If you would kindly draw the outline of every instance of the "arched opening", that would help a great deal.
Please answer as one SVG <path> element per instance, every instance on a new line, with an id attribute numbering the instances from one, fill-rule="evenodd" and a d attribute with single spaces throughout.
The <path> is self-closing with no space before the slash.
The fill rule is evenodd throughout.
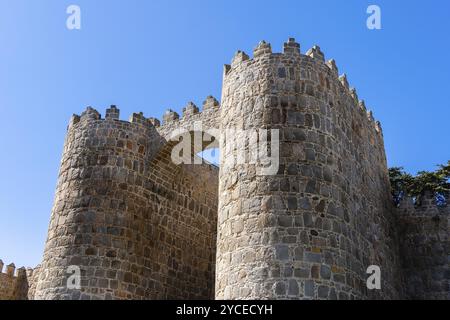
<path id="1" fill-rule="evenodd" d="M 197 153 L 197 156 L 201 158 L 207 163 L 212 164 L 218 167 L 220 167 L 220 149 L 218 148 L 210 148 Z"/>
<path id="2" fill-rule="evenodd" d="M 156 261 L 161 261 L 160 272 L 163 279 L 168 279 L 163 284 L 167 291 L 164 295 L 164 299 L 183 299 L 189 297 L 200 299 L 214 299 L 217 228 L 219 172 L 219 151 L 214 143 L 215 139 L 205 132 L 181 130 L 173 133 L 168 137 L 162 137 L 159 150 L 149 164 L 149 184 L 152 194 L 149 203 L 151 215 L 151 223 L 152 233 L 157 235 L 157 239 L 152 237 L 154 245 L 148 249 L 156 253 Z"/>

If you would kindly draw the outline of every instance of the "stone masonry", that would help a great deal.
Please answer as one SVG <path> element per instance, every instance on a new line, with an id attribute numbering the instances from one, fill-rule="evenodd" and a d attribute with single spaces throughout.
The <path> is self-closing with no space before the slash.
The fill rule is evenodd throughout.
<path id="1" fill-rule="evenodd" d="M 5 267 L 5 273 L 3 273 L 4 264 L 2 260 L 0 260 L 0 300 L 23 300 L 32 299 L 34 296 L 32 287 L 33 288 L 35 284 L 36 277 L 32 277 L 35 270 L 31 269 L 26 270 L 25 268 L 16 269 L 15 265 L 12 263 Z M 35 276 L 38 274 L 35 272 Z"/>
<path id="2" fill-rule="evenodd" d="M 345 75 L 339 76 L 335 60 L 327 60 L 318 45 L 301 55 L 300 46 L 292 37 L 284 45 L 282 53 L 273 53 L 270 44 L 263 41 L 256 47 L 252 58 L 238 50 L 231 64 L 224 67 L 221 103 L 210 95 L 204 102 L 202 111 L 193 103 L 188 103 L 181 117 L 170 109 L 164 114 L 163 122 L 136 112 L 128 121 L 119 120 L 119 110 L 114 106 L 106 110 L 104 118 L 93 108 L 72 117 L 69 123 L 42 265 L 34 272 L 28 272 L 29 285 L 23 285 L 30 299 L 215 299 L 450 299 L 449 208 L 437 208 L 431 195 L 426 196 L 421 206 L 415 206 L 406 198 L 399 208 L 393 206 L 381 126 L 350 86 Z M 239 129 L 234 138 L 248 152 L 252 143 L 242 131 L 263 129 L 279 130 L 279 171 L 269 175 L 259 174 L 255 164 L 238 162 L 224 166 L 225 161 L 236 155 L 223 134 L 229 129 Z M 172 159 L 177 143 L 190 138 L 193 155 L 208 148 L 220 148 L 220 169 L 210 164 L 178 164 Z M 0 299 L 22 298 L 27 295 L 17 293 L 12 275 L 0 274 Z M 369 290 L 366 285 L 367 269 L 371 264 L 382 268 L 381 290 Z M 67 286 L 74 267 L 80 271 L 80 287 Z M 185 160 L 199 159 L 182 152 Z M 203 134 L 202 143 L 198 144 L 194 138 Z"/>
<path id="3" fill-rule="evenodd" d="M 269 43 L 261 42 L 255 50 L 253 60 L 240 51 L 225 69 L 221 115 L 223 127 L 236 126 L 246 129 L 258 127 L 280 130 L 280 165 L 278 174 L 270 176 L 254 176 L 254 167 L 243 165 L 220 172 L 218 240 L 217 251 L 216 297 L 222 299 L 328 299 L 401 298 L 399 257 L 390 197 L 390 191 L 381 128 L 357 97 L 355 90 L 349 88 L 346 76 L 339 77 L 335 63 L 331 61 L 325 62 L 323 54 L 317 46 L 301 56 L 299 45 L 291 38 L 285 45 L 283 54 L 273 54 Z M 366 285 L 366 268 L 371 265 L 379 265 L 384 272 L 382 291 L 368 292 Z"/>
<path id="4" fill-rule="evenodd" d="M 399 230 L 402 235 L 402 240 L 400 246 L 400 252 L 402 259 L 402 269 L 404 274 L 405 286 L 406 290 L 405 297 L 422 300 L 427 299 L 450 300 L 450 207 L 436 207 L 433 194 L 427 193 L 423 198 L 421 205 L 414 205 L 413 200 L 408 197 L 402 201 L 398 210 L 399 220 Z"/>
<path id="5" fill-rule="evenodd" d="M 141 114 L 134 114 L 128 122 L 118 120 L 119 111 L 113 107 L 107 110 L 106 119 L 100 119 L 99 113 L 90 107 L 79 117 L 73 117 L 66 140 L 56 194 L 42 266 L 42 271 L 35 294 L 35 299 L 208 299 L 214 296 L 214 282 L 217 212 L 217 168 L 210 165 L 190 166 L 178 166 L 172 163 L 169 148 L 163 143 L 164 139 L 157 130 L 156 123 L 144 118 Z M 66 285 L 68 275 L 66 269 L 69 265 L 79 266 L 81 270 L 81 290 L 68 289 Z M 170 123 L 168 113 L 166 121 Z"/>

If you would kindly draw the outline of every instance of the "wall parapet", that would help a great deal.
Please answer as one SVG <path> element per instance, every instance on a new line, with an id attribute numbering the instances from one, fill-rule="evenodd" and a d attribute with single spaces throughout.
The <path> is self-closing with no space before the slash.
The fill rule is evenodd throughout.
<path id="1" fill-rule="evenodd" d="M 271 44 L 263 40 L 257 45 L 253 51 L 253 59 L 243 51 L 239 50 L 237 51 L 232 60 L 231 65 L 226 64 L 224 67 L 224 77 L 228 76 L 231 72 L 243 64 L 251 64 L 268 57 L 275 58 L 285 56 L 297 57 L 306 61 L 314 62 L 326 66 L 332 76 L 341 84 L 343 89 L 353 102 L 353 106 L 364 112 L 365 116 L 373 130 L 382 137 L 381 123 L 374 118 L 372 111 L 367 111 L 365 104 L 358 100 L 358 96 L 355 88 L 350 87 L 346 74 L 338 75 L 338 68 L 334 59 L 326 61 L 325 59 L 325 55 L 319 46 L 315 45 L 304 54 L 300 53 L 300 44 L 295 41 L 295 38 L 289 38 L 287 42 L 284 43 L 282 53 L 274 53 L 272 50 Z"/>
<path id="2" fill-rule="evenodd" d="M 409 299 L 432 300 L 450 300 L 450 294 L 449 287 L 450 265 L 448 259 L 450 255 L 450 207 L 448 204 L 444 206 L 437 206 L 435 194 L 426 191 L 419 201 L 409 196 L 404 197 L 400 202 L 396 210 L 398 218 L 398 227 L 401 239 L 400 244 L 400 252 L 404 276 L 405 298 Z"/>
<path id="3" fill-rule="evenodd" d="M 427 191 L 425 194 L 419 197 L 407 196 L 403 196 L 399 202 L 397 208 L 397 212 L 401 215 L 427 215 L 450 214 L 450 205 L 448 202 L 450 199 L 450 194 L 444 194 L 445 199 L 447 199 L 447 204 L 439 205 L 437 198 L 436 199 L 437 195 L 431 192 Z"/>
<path id="4" fill-rule="evenodd" d="M 401 296 L 401 289 L 396 239 L 393 235 L 394 216 L 386 209 L 390 198 L 386 159 L 382 137 L 377 129 L 374 116 L 362 107 L 356 89 L 350 87 L 346 74 L 340 77 L 335 60 L 325 60 L 325 55 L 319 46 L 315 46 L 302 55 L 299 46 L 292 37 L 284 46 L 282 53 L 274 53 L 270 44 L 264 41 L 259 43 L 251 59 L 244 51 L 238 51 L 229 66 L 225 64 L 221 106 L 221 118 L 222 130 L 240 128 L 251 130 L 262 128 L 279 129 L 280 137 L 278 172 L 254 179 L 255 167 L 249 164 L 221 167 L 217 260 L 216 298 L 221 299 L 318 299 L 397 298 Z M 379 265 L 386 273 L 382 286 L 383 292 L 366 292 L 364 273 L 369 265 Z M 222 148 L 221 159 L 233 158 L 233 152 Z"/>
<path id="5" fill-rule="evenodd" d="M 16 278 L 28 278 L 28 297 L 46 299 L 195 299 L 202 298 L 233 299 L 394 299 L 404 297 L 402 278 L 404 273 L 413 285 L 408 286 L 408 297 L 415 297 L 414 284 L 420 282 L 421 293 L 433 291 L 433 298 L 445 295 L 443 278 L 450 274 L 444 260 L 449 255 L 447 207 L 431 208 L 432 198 L 423 197 L 422 206 L 412 206 L 407 198 L 393 214 L 381 124 L 351 86 L 345 73 L 341 77 L 335 59 L 326 60 L 320 46 L 314 46 L 304 54 L 293 37 L 283 44 L 283 53 L 273 53 L 271 43 L 262 41 L 253 49 L 253 58 L 239 50 L 225 68 L 221 103 L 212 96 L 205 97 L 202 110 L 191 101 L 179 113 L 169 108 L 160 119 L 145 117 L 143 112 L 132 113 L 128 121 L 120 120 L 120 110 L 114 105 L 107 109 L 104 119 L 96 109 L 89 107 L 79 115 L 73 115 L 69 123 L 42 267 L 18 270 Z M 254 130 L 262 128 L 279 129 L 280 137 L 278 172 L 260 176 L 251 162 L 219 168 L 207 163 L 202 166 L 176 163 L 170 159 L 178 138 L 196 137 L 199 132 L 211 143 L 218 133 L 235 128 Z M 368 265 L 376 265 L 383 269 L 382 291 L 367 291 L 365 284 Z M 69 264 L 81 266 L 82 289 L 70 291 L 64 286 L 67 276 L 65 272 Z M 221 160 L 234 156 L 234 151 L 221 143 Z M 198 151 L 216 147 L 213 143 L 197 145 L 193 142 L 194 160 Z M 12 279 L 14 265 L 9 265 L 6 274 L 0 273 L 0 277 Z M 12 291 L 13 297 L 26 286 L 19 281 Z M 247 137 L 239 132 L 233 139 L 246 141 Z M 426 255 L 430 252 L 436 260 L 431 263 Z M 430 267 L 425 270 L 415 267 L 423 265 Z"/>
<path id="6" fill-rule="evenodd" d="M 29 278 L 28 275 L 26 267 L 21 267 L 17 269 L 14 263 L 11 263 L 5 266 L 2 260 L 0 260 L 0 300 L 24 300 L 28 299 Z"/>
<path id="7" fill-rule="evenodd" d="M 88 107 L 79 115 L 75 114 L 71 117 L 69 122 L 68 129 L 70 129 L 76 126 L 81 123 L 92 121 L 117 121 L 123 123 L 128 123 L 140 125 L 148 127 L 154 127 L 160 124 L 158 119 L 152 118 L 146 118 L 142 112 L 134 113 L 131 114 L 128 121 L 120 120 L 120 110 L 115 105 L 111 105 L 110 108 L 106 108 L 105 116 L 106 117 L 102 118 L 100 112 L 92 107 Z"/>

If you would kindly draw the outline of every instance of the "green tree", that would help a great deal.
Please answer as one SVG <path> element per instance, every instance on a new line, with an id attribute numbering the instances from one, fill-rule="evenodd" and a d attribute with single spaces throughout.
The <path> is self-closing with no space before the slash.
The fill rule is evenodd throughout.
<path id="1" fill-rule="evenodd" d="M 433 172 L 425 171 L 419 172 L 416 176 L 406 173 L 402 167 L 394 167 L 389 169 L 389 175 L 393 196 L 397 197 L 402 193 L 409 196 L 420 198 L 427 190 L 433 193 L 446 194 L 450 194 L 450 161 L 445 165 L 439 165 L 437 170 Z"/>

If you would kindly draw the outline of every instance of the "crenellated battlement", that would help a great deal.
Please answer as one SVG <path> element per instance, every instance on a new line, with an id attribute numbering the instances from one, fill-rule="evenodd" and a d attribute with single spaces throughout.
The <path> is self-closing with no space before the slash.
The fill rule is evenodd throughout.
<path id="1" fill-rule="evenodd" d="M 432 193 L 427 191 L 425 194 L 419 197 L 405 196 L 400 200 L 397 210 L 400 215 L 421 215 L 434 216 L 440 214 L 450 214 L 450 204 L 441 205 L 437 202 L 436 195 Z M 444 196 L 449 202 L 450 198 L 450 194 L 445 194 Z"/>
<path id="2" fill-rule="evenodd" d="M 165 131 L 178 128 L 187 128 L 193 125 L 193 122 L 201 122 L 207 127 L 214 127 L 218 129 L 218 122 L 220 103 L 216 98 L 212 96 L 208 96 L 202 103 L 202 110 L 193 102 L 189 102 L 186 106 L 182 108 L 182 117 L 176 112 L 171 109 L 166 110 L 163 116 L 163 121 L 162 125 L 158 131 Z"/>
<path id="3" fill-rule="evenodd" d="M 339 80 L 342 85 L 346 90 L 350 90 L 349 81 L 348 83 L 347 75 L 345 73 L 340 76 L 339 75 Z"/>
<path id="4" fill-rule="evenodd" d="M 192 117 L 191 116 L 199 113 L 199 109 L 193 102 L 189 102 L 183 109 L 183 117 L 186 118 Z"/>
<path id="5" fill-rule="evenodd" d="M 203 130 L 203 131 L 211 129 L 218 130 L 220 129 L 220 103 L 216 98 L 210 95 L 202 102 L 202 111 L 194 102 L 189 102 L 182 110 L 182 116 L 180 117 L 178 113 L 170 109 L 166 111 L 163 117 L 163 122 L 161 126 L 157 128 L 157 130 L 161 136 L 170 141 L 177 132 L 181 133 L 185 130 L 192 132 L 193 131 Z"/>
<path id="6" fill-rule="evenodd" d="M 80 119 L 80 121 L 96 120 L 100 120 L 101 118 L 101 116 L 99 112 L 95 109 L 90 106 L 88 106 L 85 111 L 81 114 Z"/>
<path id="7" fill-rule="evenodd" d="M 314 59 L 316 59 L 323 62 L 325 61 L 325 56 L 323 52 L 321 50 L 319 46 L 316 45 L 312 47 L 314 48 L 309 49 L 306 53 L 306 56 L 308 56 Z"/>
<path id="8" fill-rule="evenodd" d="M 8 276 L 8 277 L 12 277 L 17 276 L 16 271 L 16 267 L 14 263 L 12 263 L 8 265 L 6 265 L 5 270 L 3 270 L 4 264 L 2 260 L 0 260 L 0 274 L 4 274 Z"/>
<path id="9" fill-rule="evenodd" d="M 207 97 L 203 103 L 203 110 L 215 110 L 215 109 L 220 107 L 220 104 L 218 100 L 214 97 L 210 95 L 210 96 Z"/>
<path id="10" fill-rule="evenodd" d="M 270 43 L 266 43 L 263 39 L 253 51 L 253 54 L 254 58 L 257 58 L 264 55 L 268 54 L 272 54 L 272 50 L 271 45 Z M 248 59 L 248 56 L 247 57 Z"/>
<path id="11" fill-rule="evenodd" d="M 148 118 L 148 120 L 153 126 L 157 128 L 161 126 L 161 123 L 159 119 L 153 117 L 149 117 L 151 118 Z"/>
<path id="12" fill-rule="evenodd" d="M 1 259 L 0 262 L 0 274 L 6 276 L 13 278 L 14 277 L 15 278 L 23 276 L 27 274 L 27 270 L 25 267 L 21 267 L 17 269 L 14 263 L 11 263 L 5 266 L 3 261 Z"/>
<path id="13" fill-rule="evenodd" d="M 184 107 L 166 110 L 160 120 L 135 111 L 127 120 L 120 120 L 120 110 L 114 105 L 107 108 L 103 118 L 99 111 L 91 107 L 71 117 L 65 142 L 42 267 L 17 271 L 12 263 L 5 269 L 0 260 L 0 279 L 6 279 L 8 298 L 23 290 L 10 279 L 29 278 L 29 297 L 39 299 L 227 299 L 393 299 L 414 297 L 414 293 L 403 294 L 404 288 L 415 286 L 417 273 L 424 283 L 419 293 L 439 298 L 447 293 L 442 281 L 448 273 L 448 253 L 444 249 L 448 236 L 448 207 L 437 207 L 430 196 L 423 197 L 419 207 L 406 198 L 395 210 L 392 201 L 381 123 L 377 121 L 345 74 L 340 75 L 335 59 L 326 60 L 320 46 L 314 46 L 303 55 L 294 37 L 283 43 L 282 53 L 274 53 L 270 43 L 262 41 L 254 48 L 252 57 L 238 50 L 229 65 L 224 65 L 221 101 L 208 95 L 202 103 L 187 102 Z M 252 135 L 262 129 L 270 129 L 270 173 L 261 174 L 256 160 L 263 156 L 267 137 Z M 382 269 L 382 290 L 366 291 L 366 270 L 370 264 Z M 218 146 L 222 163 L 220 170 L 199 160 L 198 153 Z M 77 291 L 63 286 L 68 279 L 67 268 L 74 265 L 80 266 L 82 287 Z M 263 149 L 254 154 L 251 149 L 256 142 Z M 415 267 L 410 259 L 418 259 L 420 268 Z M 404 276 L 410 279 L 411 286 L 403 282 Z M 229 140 L 238 141 L 237 150 Z"/>
<path id="14" fill-rule="evenodd" d="M 300 44 L 295 41 L 295 38 L 289 38 L 287 42 L 284 43 L 283 48 L 283 53 L 287 55 L 300 55 Z"/>
<path id="15" fill-rule="evenodd" d="M 34 296 L 34 291 L 39 274 L 39 265 L 35 269 L 22 267 L 17 269 L 14 263 L 4 266 L 3 260 L 0 260 L 0 300 L 25 300 L 29 299 L 32 300 Z"/>
<path id="16" fill-rule="evenodd" d="M 283 53 L 273 53 L 271 44 L 263 40 L 253 49 L 253 58 L 252 58 L 242 50 L 237 51 L 232 60 L 231 65 L 224 65 L 224 77 L 228 76 L 232 70 L 235 70 L 241 66 L 249 65 L 256 63 L 262 59 L 280 59 L 284 57 L 289 57 L 299 59 L 300 65 L 303 60 L 317 63 L 317 64 L 326 66 L 332 78 L 338 82 L 342 87 L 344 91 L 349 97 L 353 103 L 354 108 L 362 109 L 364 116 L 376 133 L 381 133 L 381 126 L 379 122 L 374 119 L 372 111 L 370 114 L 366 114 L 366 107 L 360 108 L 361 106 L 356 89 L 351 87 L 350 86 L 347 76 L 345 73 L 339 76 L 338 69 L 335 59 L 331 59 L 325 62 L 325 56 L 320 47 L 316 45 L 311 48 L 304 54 L 301 53 L 300 48 L 300 44 L 296 42 L 294 38 L 289 38 L 288 41 L 283 44 Z"/>
<path id="17" fill-rule="evenodd" d="M 178 121 L 180 118 L 179 114 L 171 109 L 167 109 L 164 114 L 163 117 L 163 125 L 164 125 L 171 122 Z"/>
<path id="18" fill-rule="evenodd" d="M 404 272 L 405 298 L 419 300 L 450 300 L 450 294 L 448 284 L 450 269 L 449 259 L 450 255 L 450 207 L 449 200 L 450 194 L 443 195 L 447 202 L 439 203 L 432 192 L 427 191 L 419 197 L 404 196 L 395 210 L 397 218 L 397 226 L 402 240 L 400 244 L 400 254 L 404 262 Z"/>
<path id="19" fill-rule="evenodd" d="M 365 114 L 367 112 L 367 108 L 366 107 L 365 102 L 364 100 L 360 100 L 358 103 L 358 105 L 362 111 L 364 111 Z"/>
<path id="20" fill-rule="evenodd" d="M 300 45 L 294 38 L 290 38 L 283 45 L 283 53 L 273 53 L 271 44 L 265 41 L 261 41 L 253 50 L 253 59 L 243 51 L 237 51 L 232 60 L 231 65 L 225 65 L 224 72 L 225 77 L 233 70 L 244 64 L 251 64 L 264 59 L 279 59 L 285 56 L 294 59 L 298 59 L 298 65 L 302 66 L 311 65 L 311 63 L 326 67 L 327 73 L 331 81 L 335 80 L 336 85 L 334 87 L 326 86 L 330 89 L 340 87 L 347 96 L 346 101 L 351 101 L 351 104 L 362 114 L 374 131 L 382 136 L 381 122 L 375 120 L 372 111 L 367 110 L 364 100 L 359 100 L 356 89 L 351 87 L 345 73 L 340 76 L 335 59 L 325 60 L 325 55 L 319 46 L 315 45 L 304 54 L 301 54 Z M 120 111 L 117 106 L 113 105 L 106 109 L 105 116 L 103 119 L 100 113 L 94 107 L 88 107 L 79 115 L 74 114 L 70 120 L 68 128 L 69 129 L 87 121 L 119 121 L 145 127 L 151 127 L 163 132 L 171 130 L 178 126 L 182 127 L 193 121 L 218 122 L 210 120 L 214 117 L 219 117 L 217 110 L 220 106 L 219 101 L 212 96 L 208 96 L 203 103 L 203 107 L 201 111 L 194 102 L 189 102 L 186 106 L 182 108 L 182 115 L 170 108 L 163 114 L 162 121 L 153 117 L 146 118 L 142 112 L 134 113 L 129 117 L 128 121 L 120 120 Z M 282 72 L 279 76 L 284 76 Z M 212 116 L 212 112 L 217 113 Z M 323 71 L 320 67 L 318 70 Z"/>
<path id="21" fill-rule="evenodd" d="M 160 127 L 160 120 L 156 118 L 152 117 L 146 118 L 142 112 L 132 113 L 129 118 L 128 121 L 120 119 L 120 109 L 113 105 L 106 109 L 105 116 L 106 117 L 102 118 L 100 113 L 95 109 L 91 107 L 87 107 L 85 111 L 81 115 L 73 114 L 69 122 L 68 129 L 76 127 L 79 123 L 83 123 L 91 121 L 116 121 L 122 123 L 134 124 L 139 126 L 148 127 Z"/>
<path id="22" fill-rule="evenodd" d="M 37 299 L 83 299 L 87 297 L 127 299 L 136 298 L 151 298 L 155 299 L 192 297 L 200 299 L 213 298 L 214 263 L 216 238 L 218 169 L 207 163 L 193 169 L 186 164 L 173 162 L 170 155 L 175 142 L 170 141 L 171 135 L 177 129 L 191 129 L 198 120 L 216 126 L 218 117 L 219 103 L 214 97 L 209 96 L 204 100 L 202 113 L 192 101 L 185 106 L 182 118 L 173 109 L 165 113 L 162 126 L 157 118 L 146 118 L 143 112 L 132 113 L 127 122 L 120 119 L 120 110 L 114 105 L 106 110 L 104 119 L 96 109 L 89 107 L 80 115 L 73 116 L 66 136 L 49 230 L 49 235 L 41 269 L 50 275 L 36 278 L 34 270 L 28 270 L 28 275 L 37 280 L 39 284 L 30 286 L 30 295 Z M 86 270 L 81 281 L 87 281 L 82 290 L 69 290 L 64 285 L 67 280 L 66 266 L 69 262 Z M 61 259 L 61 250 L 66 247 L 78 248 L 63 252 L 68 255 Z M 85 255 L 96 256 L 96 261 L 84 259 Z M 155 269 L 162 270 L 163 275 L 152 275 Z M 58 283 L 51 281 L 53 277 L 62 279 Z M 88 278 L 95 274 L 95 284 Z M 103 230 L 100 239 L 98 230 Z M 170 252 L 178 253 L 169 257 Z M 136 258 L 133 264 L 127 263 Z M 74 230 L 73 225 L 80 226 Z M 175 223 L 183 219 L 183 223 Z"/>
<path id="23" fill-rule="evenodd" d="M 353 99 L 355 104 L 358 105 L 359 103 L 358 95 L 356 90 L 355 88 L 351 88 L 350 90 L 350 94 Z"/>
<path id="24" fill-rule="evenodd" d="M 169 108 L 164 114 L 162 123 L 155 117 L 146 118 L 142 112 L 132 113 L 128 120 L 120 120 L 120 110 L 114 105 L 106 109 L 105 118 L 102 118 L 101 113 L 92 107 L 88 107 L 79 115 L 72 115 L 68 127 L 69 132 L 66 147 L 70 149 L 77 145 L 77 138 L 82 131 L 88 138 L 84 147 L 95 148 L 101 144 L 119 152 L 125 150 L 134 154 L 139 158 L 151 158 L 156 155 L 167 141 L 175 139 L 174 134 L 179 133 L 213 129 L 219 129 L 220 107 L 219 101 L 212 96 L 207 96 L 203 102 L 201 111 L 194 102 L 189 102 L 183 109 L 182 116 Z M 216 147 L 214 142 L 219 140 L 209 132 L 204 139 L 209 139 L 208 148 Z M 103 139 L 106 133 L 108 139 Z"/>
<path id="25" fill-rule="evenodd" d="M 332 60 L 328 60 L 326 64 L 327 64 L 327 65 L 335 76 L 338 77 L 339 73 L 338 74 L 338 69 L 336 63 L 334 59 L 330 59 Z"/>
<path id="26" fill-rule="evenodd" d="M 219 214 L 216 295 L 217 299 L 303 299 L 335 299 L 345 278 L 354 272 L 355 277 L 347 285 L 353 297 L 374 299 L 399 297 L 399 279 L 395 273 L 399 264 L 398 257 L 393 251 L 396 245 L 390 234 L 392 215 L 388 212 L 389 190 L 386 160 L 380 125 L 375 122 L 372 112 L 368 111 L 345 74 L 339 76 L 339 69 L 334 59 L 326 60 L 325 54 L 319 46 L 314 46 L 302 55 L 298 42 L 291 38 L 283 44 L 283 53 L 277 53 L 269 43 L 262 41 L 254 48 L 252 57 L 240 50 L 236 53 L 230 65 L 224 67 L 221 113 L 223 129 L 239 127 L 244 129 L 271 128 L 278 129 L 281 136 L 278 172 L 253 183 L 255 168 L 250 164 L 221 167 Z M 366 271 L 359 267 L 369 262 L 385 270 L 384 293 L 364 292 L 353 283 L 367 280 L 360 276 Z M 277 231 L 272 241 L 260 238 L 265 229 L 255 228 L 254 215 L 267 218 L 267 226 Z M 221 159 L 233 158 L 233 151 L 221 148 Z M 257 268 L 265 271 L 264 276 L 256 277 L 253 272 Z M 248 294 L 237 291 L 233 288 L 248 288 Z M 236 248 L 246 247 L 239 258 Z M 332 255 L 338 256 L 345 255 L 345 259 L 333 259 Z M 341 240 L 334 239 L 337 233 Z M 263 199 L 259 188 L 264 191 Z M 322 268 L 327 271 L 321 275 Z M 276 270 L 266 266 L 275 266 Z"/>
<path id="27" fill-rule="evenodd" d="M 134 113 L 130 116 L 129 121 L 131 123 L 139 124 L 144 125 L 151 126 L 151 124 L 148 120 L 148 119 L 144 117 L 143 112 L 138 112 L 140 113 Z"/>
<path id="28" fill-rule="evenodd" d="M 216 98 L 210 95 L 206 97 L 202 104 L 202 111 L 193 102 L 189 102 L 182 110 L 182 116 L 172 109 L 168 109 L 163 115 L 163 119 L 162 124 L 159 119 L 152 117 L 146 118 L 142 112 L 132 113 L 128 121 L 120 120 L 120 110 L 114 105 L 106 109 L 105 118 L 102 118 L 101 113 L 92 107 L 88 107 L 80 115 L 74 114 L 69 120 L 68 130 L 76 128 L 80 125 L 90 122 L 105 121 L 111 121 L 132 126 L 135 125 L 142 128 L 152 128 L 161 133 L 163 137 L 168 138 L 172 130 L 185 128 L 189 130 L 198 122 L 202 123 L 207 128 L 219 129 L 218 121 L 220 104 Z"/>
<path id="29" fill-rule="evenodd" d="M 120 111 L 115 105 L 111 105 L 111 107 L 106 110 L 105 120 L 119 120 L 120 116 Z"/>
<path id="30" fill-rule="evenodd" d="M 245 52 L 241 51 L 237 51 L 234 56 L 232 60 L 231 67 L 231 68 L 235 68 L 238 65 L 245 61 L 248 61 L 250 58 Z M 230 70 L 230 68 L 226 68 L 229 70 Z"/>
<path id="31" fill-rule="evenodd" d="M 74 114 L 70 119 L 68 129 L 73 127 L 80 123 L 91 121 L 119 121 L 123 123 L 131 123 L 146 126 L 152 127 L 159 123 L 159 120 L 152 118 L 145 118 L 142 112 L 131 114 L 128 121 L 120 120 L 120 111 L 115 105 L 109 106 L 111 108 L 107 108 L 105 114 L 105 118 L 102 118 L 100 112 L 90 106 L 86 108 L 86 110 L 81 113 L 81 115 Z"/>

